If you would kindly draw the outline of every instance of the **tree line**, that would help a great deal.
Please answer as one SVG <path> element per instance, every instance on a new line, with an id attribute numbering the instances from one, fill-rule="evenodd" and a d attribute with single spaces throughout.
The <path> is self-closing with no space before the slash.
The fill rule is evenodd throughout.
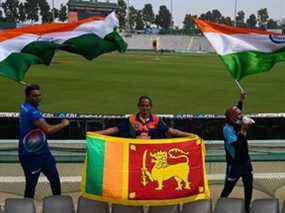
<path id="1" fill-rule="evenodd" d="M 251 14 L 247 17 L 243 10 L 238 11 L 235 21 L 229 16 L 224 16 L 217 8 L 200 15 L 190 14 L 186 14 L 184 19 L 182 28 L 174 27 L 172 21 L 172 14 L 165 4 L 160 6 L 157 14 L 154 13 L 152 4 L 145 4 L 142 9 L 137 9 L 133 6 L 129 6 L 129 14 L 127 19 L 127 6 L 125 0 L 118 0 L 118 4 L 119 8 L 117 12 L 120 23 L 120 29 L 139 30 L 152 27 L 154 25 L 159 28 L 162 33 L 171 33 L 195 34 L 199 33 L 193 21 L 193 17 L 202 19 L 217 23 L 234 26 L 251 28 L 272 29 L 285 28 L 285 22 L 280 26 L 278 22 L 269 17 L 267 8 L 263 8 L 257 11 L 257 14 Z M 52 9 L 46 0 L 6 0 L 1 3 L 2 10 L 0 10 L 0 22 L 17 23 L 36 22 L 40 21 L 43 23 L 52 22 L 53 20 L 66 21 L 67 19 L 67 7 L 68 6 L 61 4 L 59 9 L 56 8 Z"/>
<path id="2" fill-rule="evenodd" d="M 221 24 L 225 24 L 227 25 L 247 28 L 254 29 L 281 29 L 285 27 L 285 25 L 279 25 L 278 22 L 269 17 L 268 13 L 267 8 L 263 8 L 259 10 L 258 9 L 257 14 L 250 14 L 247 18 L 245 12 L 242 10 L 238 11 L 235 20 L 232 20 L 231 17 L 226 16 L 228 17 L 223 16 L 221 12 L 218 9 L 214 9 L 205 13 L 201 14 L 200 16 L 196 15 L 186 14 L 186 15 L 183 22 L 183 30 L 189 33 L 193 33 L 197 32 L 197 30 L 195 25 L 193 21 L 193 17 Z"/>
<path id="3" fill-rule="evenodd" d="M 257 14 L 251 14 L 247 17 L 243 10 L 238 11 L 235 21 L 231 17 L 225 16 L 217 9 L 214 9 L 200 15 L 190 14 L 186 14 L 184 19 L 182 28 L 177 27 L 173 27 L 171 17 L 171 13 L 165 5 L 160 6 L 157 14 L 154 13 L 152 4 L 145 4 L 142 9 L 137 9 L 133 6 L 129 6 L 129 18 L 127 18 L 127 6 L 125 0 L 118 0 L 119 8 L 118 13 L 120 24 L 121 29 L 139 30 L 143 30 L 154 25 L 162 30 L 162 32 L 171 33 L 196 34 L 200 32 L 196 27 L 193 21 L 193 17 L 202 19 L 217 23 L 229 25 L 233 26 L 244 27 L 254 29 L 254 28 L 269 29 L 276 29 L 285 28 L 285 24 L 279 26 L 278 22 L 269 17 L 268 13 L 267 8 L 263 8 L 257 11 Z"/>
<path id="4" fill-rule="evenodd" d="M 117 12 L 120 24 L 120 28 L 122 29 L 139 30 L 143 30 L 146 28 L 150 27 L 154 24 L 160 27 L 165 30 L 169 30 L 172 24 L 171 12 L 169 10 L 165 5 L 160 6 L 158 13 L 159 14 L 154 13 L 152 4 L 145 4 L 144 8 L 140 10 L 135 8 L 134 6 L 130 6 L 129 9 L 129 17 L 127 20 L 127 6 L 125 0 L 118 0 L 118 4 L 119 8 Z"/>
<path id="5" fill-rule="evenodd" d="M 23 1 L 17 0 L 7 0 L 1 3 L 2 10 L 0 12 L 0 22 L 14 23 L 35 22 L 41 21 L 43 23 L 53 22 L 53 18 L 60 21 L 67 21 L 67 6 L 62 4 L 61 4 L 59 9 L 56 8 L 52 9 L 46 0 L 27 0 Z"/>

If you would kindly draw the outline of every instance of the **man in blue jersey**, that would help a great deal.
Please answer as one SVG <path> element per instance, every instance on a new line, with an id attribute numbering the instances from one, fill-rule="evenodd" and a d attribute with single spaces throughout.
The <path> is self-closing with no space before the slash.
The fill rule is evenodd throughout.
<path id="1" fill-rule="evenodd" d="M 246 92 L 241 92 L 240 100 L 236 106 L 232 106 L 225 111 L 226 121 L 223 131 L 227 165 L 226 170 L 226 177 L 224 187 L 220 197 L 228 197 L 232 191 L 235 185 L 241 176 L 243 182 L 244 188 L 245 209 L 248 213 L 250 210 L 250 204 L 252 196 L 252 189 L 253 179 L 252 170 L 252 166 L 248 150 L 247 131 L 254 122 L 253 120 L 245 116 L 242 112 L 243 104 L 246 97 Z"/>
<path id="2" fill-rule="evenodd" d="M 61 194 L 61 190 L 60 181 L 57 169 L 55 160 L 50 151 L 48 146 L 47 139 L 46 135 L 52 134 L 57 132 L 69 125 L 69 121 L 67 119 L 63 119 L 62 122 L 56 125 L 51 125 L 46 122 L 42 115 L 42 113 L 39 108 L 41 97 L 40 87 L 37 85 L 28 85 L 25 90 L 25 102 L 21 105 L 20 112 L 20 127 L 19 152 L 19 159 L 25 175 L 26 180 L 25 193 L 25 197 L 29 198 L 33 198 L 35 193 L 35 189 L 41 172 L 46 176 L 50 183 L 53 195 L 57 195 Z"/>

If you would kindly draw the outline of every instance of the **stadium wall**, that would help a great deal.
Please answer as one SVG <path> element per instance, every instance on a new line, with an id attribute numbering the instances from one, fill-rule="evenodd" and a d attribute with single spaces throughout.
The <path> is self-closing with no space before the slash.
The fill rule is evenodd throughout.
<path id="1" fill-rule="evenodd" d="M 131 50 L 153 50 L 153 42 L 154 40 L 158 40 L 158 49 L 167 51 L 184 52 L 214 52 L 214 50 L 210 44 L 205 37 L 201 36 L 197 36 L 175 35 L 139 35 L 133 34 L 135 35 L 131 35 L 125 36 L 125 39 L 128 44 L 128 49 Z"/>
<path id="2" fill-rule="evenodd" d="M 89 114 L 67 113 L 45 113 L 44 116 L 50 123 L 58 123 L 61 119 L 66 118 L 71 120 L 71 124 L 69 127 L 50 137 L 50 139 L 57 139 L 70 140 L 85 139 L 85 133 L 88 131 L 94 131 L 103 129 L 117 125 L 127 119 L 128 115 L 105 115 Z M 223 140 L 222 132 L 222 128 L 224 124 L 224 116 L 222 115 L 203 114 L 199 115 L 185 114 L 179 115 L 159 115 L 169 126 L 194 133 L 206 140 Z M 249 139 L 256 140 L 285 139 L 285 113 L 275 114 L 270 113 L 268 114 L 255 114 L 249 115 L 257 122 L 248 132 Z M 18 113 L 0 113 L 0 139 L 17 139 L 19 136 L 19 128 Z M 123 137 L 126 135 L 117 135 Z"/>

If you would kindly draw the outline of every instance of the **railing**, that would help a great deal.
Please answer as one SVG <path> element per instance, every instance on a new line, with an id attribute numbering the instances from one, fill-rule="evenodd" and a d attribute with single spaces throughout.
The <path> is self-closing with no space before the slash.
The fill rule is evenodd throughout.
<path id="1" fill-rule="evenodd" d="M 283 161 L 285 161 L 285 140 L 249 140 L 249 147 L 251 159 L 254 162 Z M 50 148 L 58 163 L 83 163 L 85 158 L 85 140 L 49 140 L 49 144 Z M 0 163 L 18 163 L 18 150 L 17 146 L 18 140 L 0 140 Z M 223 145 L 223 141 L 205 141 L 207 151 L 206 158 L 206 162 L 212 163 L 217 162 L 225 162 L 225 157 Z"/>

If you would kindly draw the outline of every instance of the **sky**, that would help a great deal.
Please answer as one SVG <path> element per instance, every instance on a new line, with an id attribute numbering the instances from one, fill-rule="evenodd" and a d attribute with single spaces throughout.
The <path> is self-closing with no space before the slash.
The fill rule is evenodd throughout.
<path id="1" fill-rule="evenodd" d="M 246 19 L 251 13 L 257 14 L 257 11 L 262 8 L 267 8 L 269 15 L 269 17 L 275 19 L 273 20 L 278 20 L 285 17 L 285 0 L 173 0 L 173 12 L 174 22 L 175 26 L 182 26 L 182 23 L 186 14 L 199 15 L 213 9 L 217 9 L 225 16 L 234 17 L 234 9 L 235 1 L 237 1 L 237 11 L 242 10 L 246 13 Z M 170 4 L 171 0 L 129 0 L 130 4 L 134 6 L 137 9 L 142 9 L 144 6 L 144 4 L 151 3 L 154 8 L 154 12 L 157 13 L 160 5 L 166 5 L 170 10 Z M 62 3 L 66 4 L 69 0 L 54 0 L 55 6 L 59 8 L 59 5 Z M 110 2 L 118 2 L 115 0 L 110 0 Z M 47 0 L 51 5 L 52 0 Z M 105 0 L 98 0 L 101 1 Z"/>

